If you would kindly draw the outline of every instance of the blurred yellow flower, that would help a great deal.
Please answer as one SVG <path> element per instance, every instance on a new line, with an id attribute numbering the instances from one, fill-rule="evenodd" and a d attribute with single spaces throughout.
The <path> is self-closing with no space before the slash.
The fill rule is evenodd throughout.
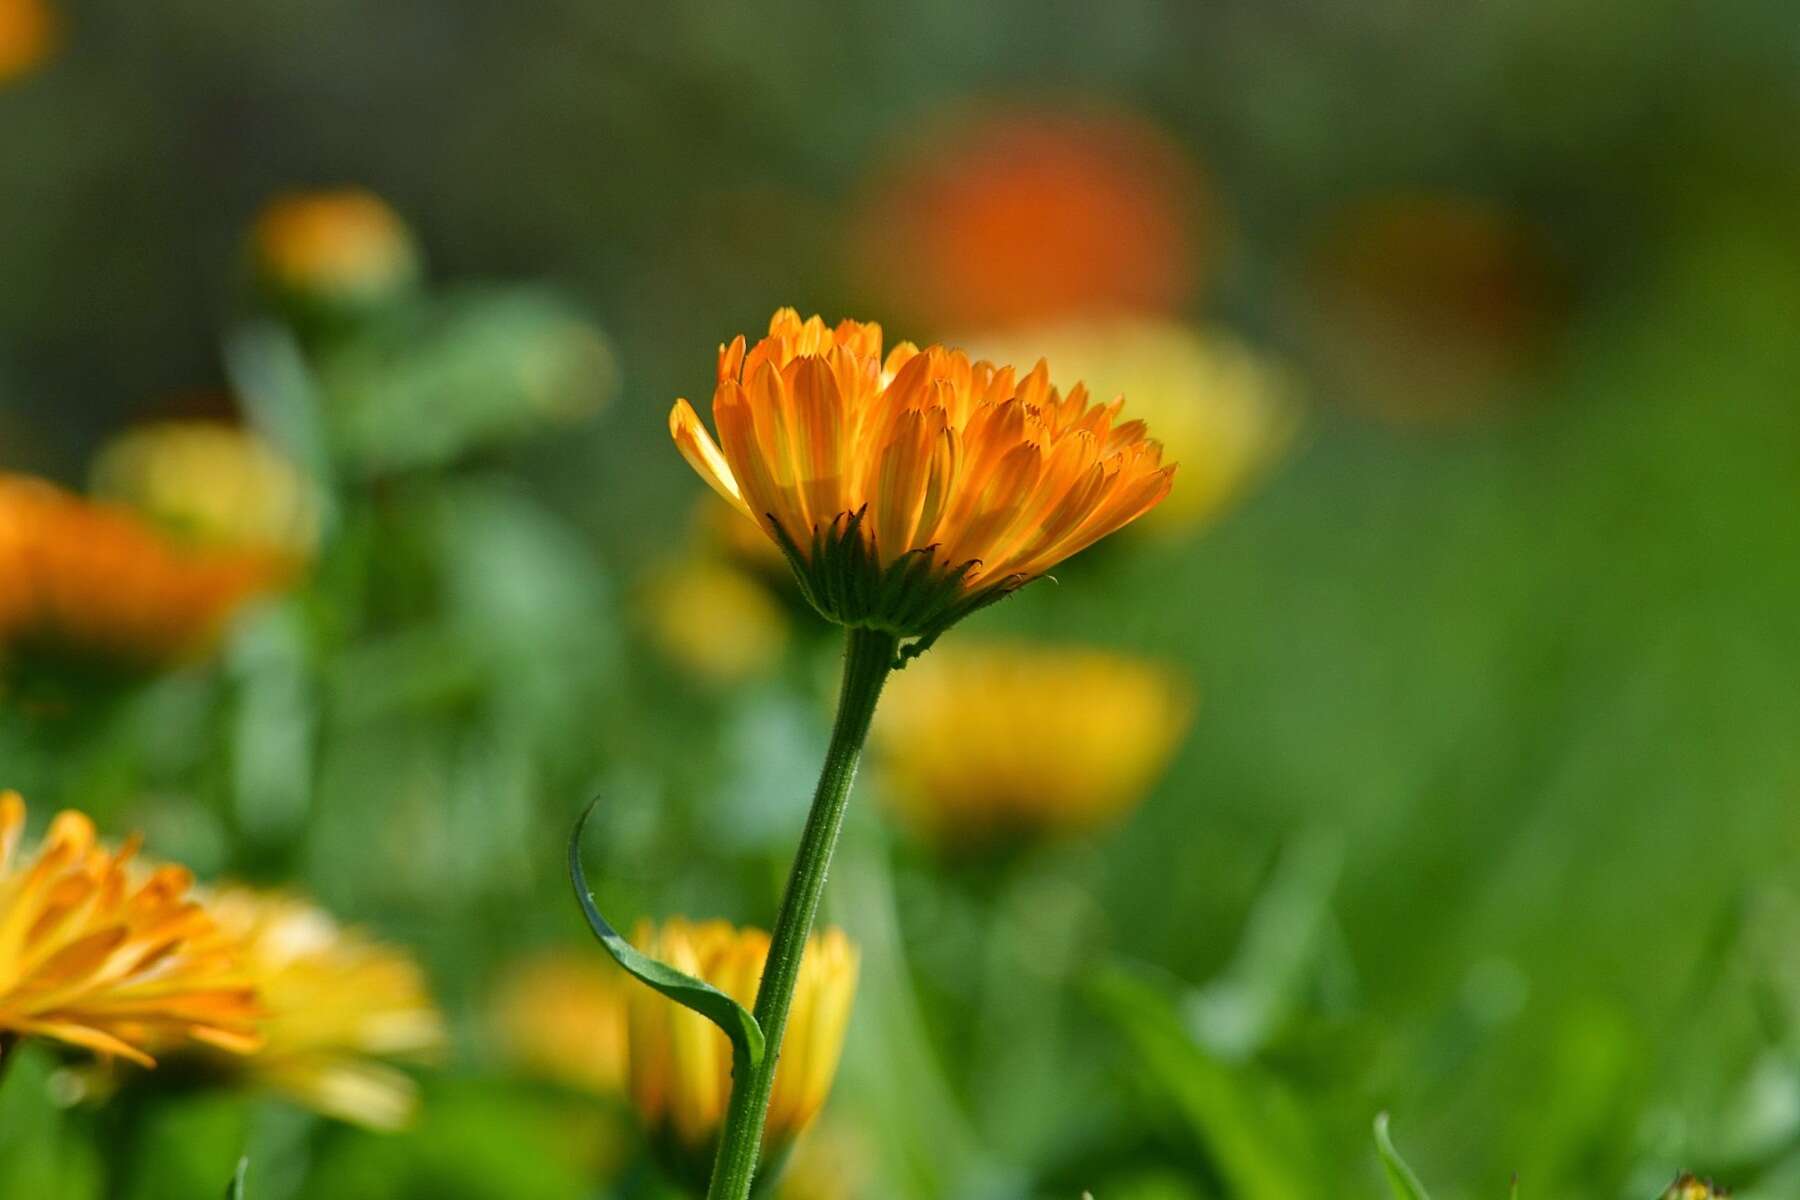
<path id="1" fill-rule="evenodd" d="M 27 809 L 16 792 L 0 793 L 0 1039 L 44 1038 L 151 1066 L 150 1046 L 202 1043 L 239 1055 L 258 1047 L 258 1001 L 229 939 L 223 936 L 208 909 L 191 895 L 192 876 L 181 866 L 147 867 L 135 862 L 136 839 L 114 852 L 99 846 L 92 821 L 74 810 L 59 813 L 33 855 L 21 851 Z"/>
<path id="2" fill-rule="evenodd" d="M 722 563 L 696 557 L 663 567 L 651 574 L 645 585 L 643 611 L 656 644 L 666 656 L 698 678 L 718 684 L 738 683 L 768 672 L 784 654 L 789 634 L 787 617 L 768 590 L 745 573 Z"/>
<path id="3" fill-rule="evenodd" d="M 823 616 L 842 624 L 930 638 L 970 611 L 1006 594 L 1146 512 L 1168 495 L 1173 471 L 1142 421 L 1119 422 L 1121 403 L 1093 404 L 1079 384 L 1064 395 L 1051 386 L 1045 362 L 1024 376 L 940 347 L 897 346 L 884 358 L 880 326 L 846 321 L 834 328 L 785 308 L 772 318 L 768 336 L 750 348 L 741 335 L 719 352 L 713 415 L 721 439 L 716 444 L 687 400 L 679 400 L 671 413 L 671 432 L 684 457 L 707 482 L 783 547 L 808 598 Z"/>
<path id="4" fill-rule="evenodd" d="M 282 194 L 266 205 L 256 220 L 252 234 L 252 250 L 259 277 L 278 294 L 331 307 L 357 308 L 386 301 L 411 288 L 420 273 L 419 255 L 411 231 L 391 207 L 373 193 L 356 188 Z"/>
<path id="5" fill-rule="evenodd" d="M 705 1018 L 645 987 L 628 991 L 630 1095 L 655 1143 L 683 1178 L 705 1181 L 730 1092 L 731 1049 L 725 1034 Z M 808 939 L 788 1021 L 763 1137 L 764 1158 L 774 1162 L 823 1108 L 835 1074 L 853 1002 L 859 963 L 858 951 L 840 929 L 828 928 Z M 658 926 L 641 923 L 632 940 L 641 950 L 728 993 L 746 1007 L 752 1006 L 771 940 L 765 932 L 720 921 L 694 922 L 674 917 Z"/>
<path id="6" fill-rule="evenodd" d="M 1724 1200 L 1731 1194 L 1727 1191 L 1719 1188 L 1709 1180 L 1702 1180 L 1689 1173 L 1682 1173 L 1664 1194 L 1661 1200 Z"/>
<path id="7" fill-rule="evenodd" d="M 1021 110 L 951 114 L 940 128 L 926 130 L 870 187 L 855 224 L 854 257 L 873 285 L 911 318 L 933 327 L 958 329 L 1063 320 L 1099 313 L 1173 311 L 1191 296 L 1209 253 L 1212 205 L 1204 179 L 1187 151 L 1152 125 L 1131 115 Z"/>
<path id="8" fill-rule="evenodd" d="M 311 555 L 318 533 L 318 502 L 311 485 L 298 469 L 253 433 L 219 421 L 172 421 L 136 428 L 112 440 L 98 455 L 91 475 L 94 494 L 127 505 L 183 537 L 204 545 L 263 550 L 301 562 Z"/>
<path id="9" fill-rule="evenodd" d="M 1298 425 L 1297 382 L 1286 369 L 1259 356 L 1232 336 L 1150 319 L 1117 319 L 1058 325 L 977 340 L 971 349 L 995 361 L 1030 361 L 1040 356 L 1056 363 L 1060 374 L 1081 381 L 1098 397 L 1128 396 L 1133 412 L 1156 430 L 1167 454 L 1182 464 L 1182 486 L 1145 518 L 1144 527 L 1189 528 L 1216 516 L 1289 446 Z"/>
<path id="10" fill-rule="evenodd" d="M 1086 831 L 1118 818 L 1142 799 L 1169 761 L 1192 718 L 1191 690 L 1162 665 L 1095 650 L 978 644 L 941 650 L 891 678 L 874 723 L 873 737 L 884 763 L 890 798 L 903 822 L 926 842 L 947 855 L 974 853 L 1008 842 Z"/>
<path id="11" fill-rule="evenodd" d="M 439 1049 L 446 1038 L 442 1019 L 429 995 L 422 970 L 406 952 L 339 925 L 329 914 L 297 896 L 227 886 L 208 902 L 224 934 L 233 941 L 247 976 L 255 981 L 263 1013 L 258 1025 L 263 1046 L 232 1064 L 244 1077 L 326 1115 L 377 1129 L 401 1128 L 416 1107 L 416 1086 L 407 1074 L 382 1060 L 422 1058 Z"/>
<path id="12" fill-rule="evenodd" d="M 56 14 L 45 0 L 0 0 L 0 85 L 27 73 L 48 58 L 57 45 L 60 23 Z"/>
<path id="13" fill-rule="evenodd" d="M 614 964 L 593 954 L 555 952 L 516 964 L 509 970 L 496 1003 L 496 1020 L 509 1058 L 528 1073 L 600 1097 L 624 1094 L 628 1057 L 626 1013 L 626 977 Z"/>
<path id="14" fill-rule="evenodd" d="M 46 482 L 23 476 L 0 475 L 0 653 L 26 642 L 112 658 L 134 665 L 163 665 L 208 648 L 230 616 L 248 599 L 282 585 L 291 573 L 290 563 L 261 551 L 217 550 L 181 546 L 126 510 L 87 501 Z"/>

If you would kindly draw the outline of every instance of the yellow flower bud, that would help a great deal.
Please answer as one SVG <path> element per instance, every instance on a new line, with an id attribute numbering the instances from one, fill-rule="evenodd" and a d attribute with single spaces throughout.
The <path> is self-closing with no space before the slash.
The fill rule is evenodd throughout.
<path id="1" fill-rule="evenodd" d="M 631 1097 L 654 1143 L 674 1174 L 690 1182 L 707 1179 L 730 1091 L 731 1047 L 724 1033 L 703 1017 L 644 987 L 633 987 L 628 998 Z M 828 928 L 810 938 L 803 958 L 774 1082 L 763 1141 L 764 1161 L 776 1162 L 823 1107 L 834 1078 L 854 997 L 859 960 L 858 951 L 840 929 Z M 641 950 L 726 992 L 746 1007 L 752 1006 L 771 940 L 765 932 L 720 921 L 694 922 L 674 917 L 658 926 L 641 923 L 632 940 Z"/>

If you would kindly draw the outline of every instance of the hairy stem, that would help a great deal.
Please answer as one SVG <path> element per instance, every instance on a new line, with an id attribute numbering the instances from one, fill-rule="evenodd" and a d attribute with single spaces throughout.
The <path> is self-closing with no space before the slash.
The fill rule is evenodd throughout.
<path id="1" fill-rule="evenodd" d="M 733 1083 L 707 1200 L 745 1200 L 750 1194 L 791 1000 L 860 757 L 879 695 L 896 656 L 897 640 L 890 634 L 860 628 L 850 630 L 838 710 L 824 764 L 772 935 L 771 946 L 753 1011 L 765 1037 L 765 1054 L 754 1070 L 743 1061 L 734 1062 Z"/>

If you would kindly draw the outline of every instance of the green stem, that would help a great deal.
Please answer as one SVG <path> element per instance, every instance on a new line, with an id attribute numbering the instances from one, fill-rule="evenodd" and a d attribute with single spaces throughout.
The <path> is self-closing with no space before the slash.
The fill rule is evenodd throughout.
<path id="1" fill-rule="evenodd" d="M 856 628 L 850 630 L 839 707 L 825 761 L 775 925 L 769 953 L 753 1011 L 765 1037 L 765 1054 L 755 1070 L 742 1061 L 734 1062 L 733 1083 L 707 1200 L 747 1200 L 755 1172 L 789 1008 L 862 749 L 879 696 L 897 652 L 897 639 L 888 633 Z"/>

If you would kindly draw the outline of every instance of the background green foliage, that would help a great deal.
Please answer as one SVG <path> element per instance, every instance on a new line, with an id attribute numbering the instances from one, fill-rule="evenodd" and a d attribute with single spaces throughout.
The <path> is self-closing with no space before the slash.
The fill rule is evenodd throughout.
<path id="1" fill-rule="evenodd" d="M 55 1106 L 51 1055 L 21 1054 L 0 1093 L 0 1195 L 66 1200 L 215 1196 L 245 1151 L 252 1200 L 648 1196 L 659 1186 L 612 1113 L 506 1074 L 485 1021 L 485 1000 L 515 954 L 585 936 L 562 874 L 562 841 L 583 803 L 600 794 L 607 835 L 588 860 L 605 912 L 770 919 L 821 747 L 835 641 L 812 625 L 777 677 L 727 693 L 687 683 L 643 644 L 634 617 L 635 582 L 685 530 L 695 485 L 666 441 L 667 402 L 709 387 L 712 345 L 783 304 L 861 315 L 872 300 L 840 258 L 842 216 L 869 164 L 913 124 L 968 96 L 1125 105 L 1152 115 L 1205 162 L 1229 213 L 1229 252 L 1196 310 L 1299 357 L 1317 406 L 1297 454 L 1205 538 L 1105 546 L 967 625 L 968 630 L 1124 647 L 1179 663 L 1205 698 L 1176 766 L 1125 828 L 988 872 L 944 873 L 886 826 L 865 783 L 827 903 L 868 956 L 834 1117 L 863 1132 L 877 1196 L 1376 1197 L 1385 1186 L 1368 1121 L 1385 1107 L 1412 1164 L 1439 1200 L 1503 1196 L 1647 1198 L 1687 1165 L 1770 1199 L 1800 1188 L 1800 820 L 1800 337 L 1797 45 L 1785 4 L 1511 0 L 1476 5 L 877 3 L 760 6 L 95 0 L 70 4 L 62 57 L 0 97 L 0 462 L 75 481 L 97 440 L 174 392 L 280 378 L 241 320 L 241 232 L 271 191 L 348 180 L 382 192 L 417 226 L 434 279 L 533 279 L 493 319 L 529 321 L 540 305 L 592 315 L 612 339 L 621 373 L 609 407 L 571 431 L 451 456 L 429 444 L 374 489 L 351 484 L 334 547 L 305 591 L 250 618 L 212 664 L 87 698 L 72 716 L 0 715 L 0 779 L 48 808 L 73 804 L 206 873 L 301 881 L 337 911 L 419 948 L 459 1034 L 411 1132 L 386 1138 L 316 1122 L 268 1100 L 149 1093 L 127 1110 Z M 1551 356 L 1505 415 L 1433 433 L 1344 416 L 1283 304 L 1299 247 L 1339 204 L 1394 188 L 1489 196 L 1546 229 L 1574 295 Z M 489 354 L 448 325 L 435 354 Z M 406 429 L 367 432 L 403 451 Z"/>

